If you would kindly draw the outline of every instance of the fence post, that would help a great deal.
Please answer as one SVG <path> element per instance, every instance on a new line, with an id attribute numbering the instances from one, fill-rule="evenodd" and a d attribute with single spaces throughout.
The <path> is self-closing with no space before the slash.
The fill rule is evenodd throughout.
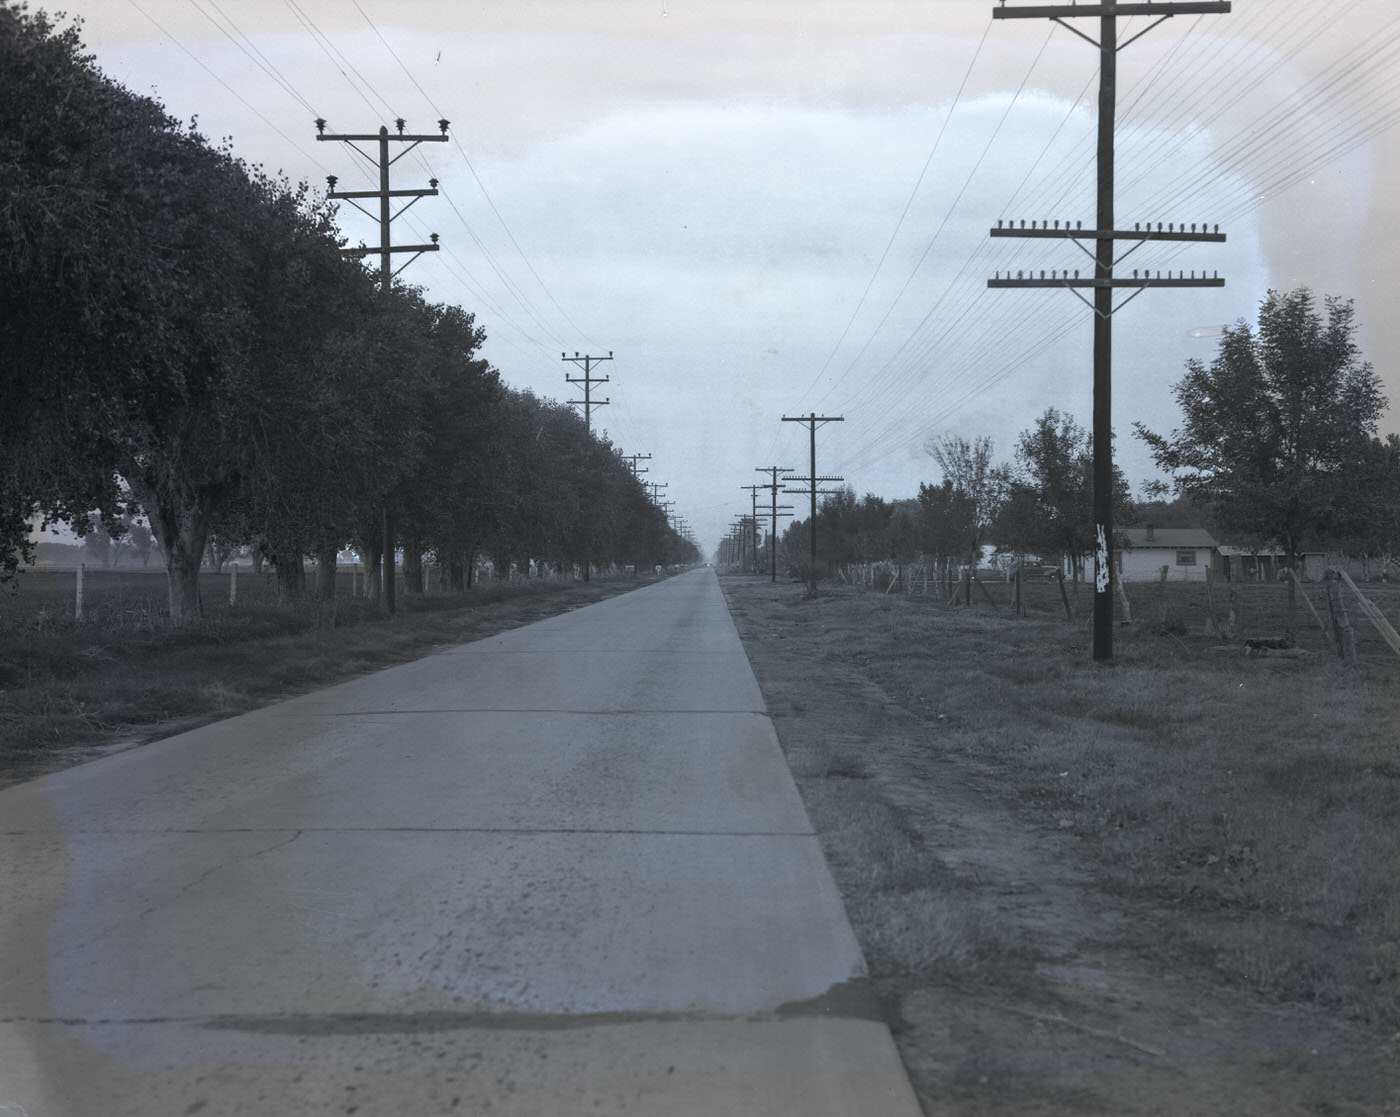
<path id="1" fill-rule="evenodd" d="M 1326 626 L 1322 621 L 1305 588 L 1300 581 L 1295 569 L 1289 569 L 1290 582 L 1295 585 L 1302 599 L 1307 606 L 1319 630 L 1326 633 Z"/>
<path id="2" fill-rule="evenodd" d="M 1344 570 L 1338 570 L 1339 577 L 1357 597 L 1358 603 L 1363 613 L 1395 652 L 1400 655 L 1400 636 L 1376 604 L 1363 594 Z"/>
<path id="3" fill-rule="evenodd" d="M 237 561 L 230 564 L 230 575 L 229 604 L 231 608 L 236 605 L 237 595 L 238 565 Z"/>
<path id="4" fill-rule="evenodd" d="M 1296 597 L 1296 579 L 1293 575 L 1293 567 L 1285 567 L 1285 572 L 1287 576 L 1287 608 L 1286 639 L 1290 646 L 1295 643 L 1296 621 L 1297 602 Z"/>
<path id="5" fill-rule="evenodd" d="M 1334 634 L 1337 645 L 1339 657 L 1345 660 L 1356 659 L 1355 637 L 1347 610 L 1345 600 L 1339 593 L 1337 588 L 1340 583 L 1339 573 L 1335 569 L 1328 572 L 1327 581 L 1327 592 L 1329 608 L 1333 622 Z"/>
<path id="6" fill-rule="evenodd" d="M 1065 586 L 1065 577 L 1063 569 L 1057 571 L 1057 581 L 1065 613 L 1067 620 L 1073 620 L 1073 612 Z"/>
<path id="7" fill-rule="evenodd" d="M 77 568 L 76 575 L 75 620 L 82 621 L 84 612 L 84 586 L 85 564 L 81 562 Z"/>

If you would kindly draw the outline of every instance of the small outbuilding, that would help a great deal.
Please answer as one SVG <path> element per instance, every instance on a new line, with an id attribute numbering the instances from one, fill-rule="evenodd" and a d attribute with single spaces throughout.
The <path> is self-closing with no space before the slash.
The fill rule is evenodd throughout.
<path id="1" fill-rule="evenodd" d="M 1166 567 L 1168 581 L 1205 581 L 1209 570 L 1217 576 L 1224 576 L 1224 563 L 1219 544 L 1205 528 L 1159 528 L 1148 526 L 1122 529 L 1118 533 L 1124 543 L 1117 551 L 1118 572 L 1124 582 L 1158 580 Z"/>

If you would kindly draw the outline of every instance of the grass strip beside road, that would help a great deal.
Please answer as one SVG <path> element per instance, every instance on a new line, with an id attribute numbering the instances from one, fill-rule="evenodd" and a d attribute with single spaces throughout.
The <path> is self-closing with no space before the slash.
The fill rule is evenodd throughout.
<path id="1" fill-rule="evenodd" d="M 204 620 L 178 629 L 158 619 L 164 578 L 136 573 L 107 575 L 109 599 L 80 623 L 71 619 L 71 576 L 29 574 L 0 591 L 0 787 L 33 778 L 118 748 L 143 743 L 429 653 L 436 647 L 472 641 L 626 592 L 654 580 L 648 576 L 575 583 L 542 580 L 478 586 L 464 594 L 401 594 L 395 617 L 360 597 L 282 606 L 256 593 L 259 583 L 245 577 L 246 605 L 208 610 Z M 227 593 L 224 580 L 212 587 Z"/>
<path id="2" fill-rule="evenodd" d="M 791 767 L 831 865 L 879 992 L 888 999 L 900 1049 L 927 1110 L 943 1114 L 1319 1113 L 1400 1114 L 1400 763 L 1400 676 L 1392 657 L 1345 665 L 1333 657 L 1259 658 L 1215 650 L 1205 636 L 1163 637 L 1151 625 L 1119 628 L 1114 663 L 1094 664 L 1086 622 L 1023 620 L 928 599 L 833 587 L 808 600 L 800 587 L 735 576 L 722 583 Z"/>

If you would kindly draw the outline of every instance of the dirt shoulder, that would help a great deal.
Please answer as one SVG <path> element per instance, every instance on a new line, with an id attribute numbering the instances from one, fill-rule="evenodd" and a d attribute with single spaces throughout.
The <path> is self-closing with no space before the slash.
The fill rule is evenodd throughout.
<path id="1" fill-rule="evenodd" d="M 802 796 L 831 863 L 917 1093 L 929 1115 L 1034 1114 L 1400 1114 L 1400 1033 L 1392 939 L 1400 934 L 1389 896 L 1353 896 L 1350 910 L 1317 910 L 1283 891 L 1283 879 L 1308 894 L 1339 875 L 1309 877 L 1303 863 L 1315 853 L 1301 834 L 1287 851 L 1259 848 L 1276 834 L 1235 811 L 1235 796 L 1259 799 L 1274 777 L 1253 779 L 1240 767 L 1258 750 L 1232 741 L 1258 714 L 1243 708 L 1227 719 L 1214 706 L 1257 690 L 1266 707 L 1302 684 L 1298 666 L 1223 664 L 1176 642 L 1163 654 L 1149 634 L 1130 636 L 1118 667 L 1087 667 L 1086 635 L 1063 623 L 1016 621 L 847 590 L 804 600 L 801 587 L 731 577 L 721 581 Z M 1396 779 L 1363 784 L 1371 810 L 1394 809 Z M 1295 806 L 1326 832 L 1333 820 L 1295 796 Z M 1335 965 L 1304 973 L 1314 950 L 1336 954 Z M 1375 698 L 1373 682 L 1340 679 L 1329 688 L 1360 688 Z M 1392 709 L 1383 679 L 1373 721 Z M 1356 854 L 1371 860 L 1389 857 L 1389 845 Z M 1352 802 L 1350 827 L 1367 824 Z"/>

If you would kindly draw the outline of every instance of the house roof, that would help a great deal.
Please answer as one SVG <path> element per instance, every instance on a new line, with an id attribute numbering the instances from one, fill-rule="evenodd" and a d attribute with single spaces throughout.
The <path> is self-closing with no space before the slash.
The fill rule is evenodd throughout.
<path id="1" fill-rule="evenodd" d="M 1215 549 L 1219 544 L 1205 528 L 1157 528 L 1135 527 L 1122 529 L 1120 534 L 1125 537 L 1130 548 L 1139 550 L 1154 549 L 1172 550 L 1190 548 Z M 1147 538 L 1150 530 L 1153 538 Z"/>

